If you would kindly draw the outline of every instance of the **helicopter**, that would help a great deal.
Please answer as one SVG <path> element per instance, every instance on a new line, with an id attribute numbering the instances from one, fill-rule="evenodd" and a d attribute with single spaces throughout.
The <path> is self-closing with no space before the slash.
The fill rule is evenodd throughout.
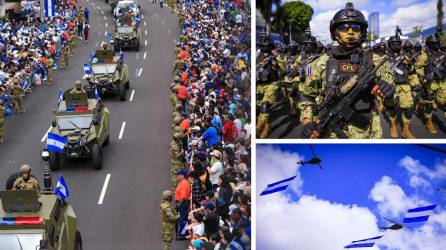
<path id="1" fill-rule="evenodd" d="M 382 217 L 385 219 L 393 223 L 395 223 L 389 227 L 381 226 L 380 225 L 379 229 L 386 230 L 400 230 L 408 226 L 404 226 L 404 225 L 397 222 L 393 220 L 389 219 L 385 217 Z"/>
<path id="2" fill-rule="evenodd" d="M 304 166 L 306 164 L 315 165 L 318 164 L 321 170 L 323 169 L 321 164 L 319 164 L 323 161 L 318 157 L 317 157 L 313 149 L 312 145 L 309 145 L 310 148 L 312 152 L 313 156 L 314 157 L 307 161 L 298 161 L 297 164 L 301 166 Z"/>

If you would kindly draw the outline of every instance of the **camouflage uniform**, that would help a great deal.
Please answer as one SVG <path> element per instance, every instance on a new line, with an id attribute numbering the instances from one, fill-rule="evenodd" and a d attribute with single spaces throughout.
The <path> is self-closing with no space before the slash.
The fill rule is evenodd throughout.
<path id="1" fill-rule="evenodd" d="M 178 182 L 176 177 L 177 175 L 177 171 L 183 169 L 183 166 L 181 161 L 182 153 L 181 143 L 180 141 L 182 137 L 182 135 L 178 133 L 174 133 L 174 137 L 173 140 L 170 145 L 171 161 L 171 177 L 173 185 L 175 188 L 178 184 Z"/>
<path id="2" fill-rule="evenodd" d="M 26 111 L 23 106 L 24 106 L 23 100 L 23 96 L 22 96 L 25 91 L 20 85 L 19 79 L 17 77 L 14 81 L 14 85 L 12 87 L 12 91 L 11 89 L 12 95 L 12 99 L 14 107 L 16 113 L 21 113 Z"/>
<path id="3" fill-rule="evenodd" d="M 63 69 L 67 67 L 69 63 L 68 49 L 68 45 L 65 43 L 63 43 L 61 48 L 60 63 L 60 69 Z"/>
<path id="4" fill-rule="evenodd" d="M 26 182 L 21 176 L 15 180 L 13 186 L 13 190 L 26 189 L 35 189 L 40 190 L 40 188 L 39 183 L 37 179 L 31 176 L 30 176 L 28 180 Z"/>
<path id="5" fill-rule="evenodd" d="M 4 141 L 4 134 L 5 118 L 5 114 L 4 116 L 5 109 L 2 103 L 0 103 L 0 143 L 3 143 Z"/>
<path id="6" fill-rule="evenodd" d="M 47 83 L 49 84 L 53 84 L 53 70 L 54 62 L 52 57 L 50 56 L 48 56 L 46 60 L 46 66 L 45 64 L 47 71 Z"/>
<path id="7" fill-rule="evenodd" d="M 175 223 L 180 217 L 180 216 L 171 205 L 170 201 L 165 200 L 164 199 L 160 205 L 160 206 L 162 221 L 161 229 L 162 233 L 162 249 L 165 250 L 170 250 L 170 245 L 173 240 L 173 237 L 175 233 Z"/>
<path id="8" fill-rule="evenodd" d="M 292 116 L 296 115 L 297 105 L 297 101 L 299 82 L 299 78 L 296 74 L 296 76 L 291 75 L 292 73 L 293 65 L 297 59 L 297 55 L 289 55 L 286 60 L 287 62 L 284 69 L 283 70 L 284 72 L 283 83 L 287 90 L 287 94 L 289 99 L 290 105 L 290 115 Z"/>
<path id="9" fill-rule="evenodd" d="M 70 36 L 70 40 L 69 45 L 71 54 L 69 55 L 74 56 L 74 54 L 75 56 L 74 51 L 76 44 L 77 38 L 75 29 L 74 28 L 71 32 Z"/>

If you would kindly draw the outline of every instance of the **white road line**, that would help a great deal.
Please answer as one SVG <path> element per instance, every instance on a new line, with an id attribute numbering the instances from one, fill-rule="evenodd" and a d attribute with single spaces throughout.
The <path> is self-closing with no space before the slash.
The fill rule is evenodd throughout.
<path id="1" fill-rule="evenodd" d="M 159 17 L 156 13 L 155 16 L 156 18 L 160 18 Z"/>
<path id="2" fill-rule="evenodd" d="M 46 140 L 47 136 L 50 131 L 52 126 L 50 126 L 46 133 L 44 135 L 41 140 L 41 142 L 44 142 Z"/>
<path id="3" fill-rule="evenodd" d="M 136 55 L 136 59 L 139 60 L 139 51 Z"/>
<path id="4" fill-rule="evenodd" d="M 105 26 L 108 27 L 108 23 L 105 23 Z"/>
<path id="5" fill-rule="evenodd" d="M 145 34 L 147 37 L 147 30 L 145 30 Z"/>
<path id="6" fill-rule="evenodd" d="M 110 178 L 111 174 L 107 174 L 102 189 L 99 199 L 98 204 L 101 205 L 102 205 L 108 185 Z"/>
<path id="7" fill-rule="evenodd" d="M 99 10 L 100 9 L 99 6 L 97 6 L 95 7 Z"/>
<path id="8" fill-rule="evenodd" d="M 107 35 L 107 31 L 105 31 L 104 34 L 105 37 Z"/>
<path id="9" fill-rule="evenodd" d="M 146 26 L 147 25 L 145 20 L 144 22 L 144 26 Z"/>
<path id="10" fill-rule="evenodd" d="M 104 11 L 102 10 L 101 11 L 101 12 L 104 16 Z"/>
<path id="11" fill-rule="evenodd" d="M 108 17 L 104 16 L 104 19 L 107 20 L 107 18 Z"/>
<path id="12" fill-rule="evenodd" d="M 129 101 L 132 102 L 133 100 L 134 95 L 135 91 L 136 90 L 132 90 L 132 91 Z"/>
<path id="13" fill-rule="evenodd" d="M 118 139 L 122 139 L 124 130 L 126 125 L 126 122 L 123 122 L 122 124 L 118 138 Z"/>
<path id="14" fill-rule="evenodd" d="M 144 68 L 140 68 L 138 73 L 138 77 L 140 77 L 142 73 L 143 69 Z"/>
<path id="15" fill-rule="evenodd" d="M 98 47 L 99 42 L 97 41 L 95 45 L 95 47 Z"/>
<path id="16" fill-rule="evenodd" d="M 162 25 L 163 24 L 164 26 L 165 22 L 164 21 L 160 21 Z"/>
<path id="17" fill-rule="evenodd" d="M 144 18 L 144 15 L 142 13 L 141 18 Z"/>
<path id="18" fill-rule="evenodd" d="M 145 40 L 145 46 L 147 46 L 147 40 Z"/>
<path id="19" fill-rule="evenodd" d="M 92 5 L 95 6 L 95 3 L 93 1 Z"/>
<path id="20" fill-rule="evenodd" d="M 144 52 L 143 59 L 146 59 L 147 52 Z"/>
<path id="21" fill-rule="evenodd" d="M 170 28 L 169 30 L 168 28 L 168 33 L 171 34 Z"/>

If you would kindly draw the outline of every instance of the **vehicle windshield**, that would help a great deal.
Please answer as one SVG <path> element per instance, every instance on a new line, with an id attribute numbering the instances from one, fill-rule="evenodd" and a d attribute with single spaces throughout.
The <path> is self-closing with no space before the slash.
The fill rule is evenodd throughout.
<path id="1" fill-rule="evenodd" d="M 118 2 L 118 6 L 117 6 L 119 10 L 119 14 L 125 14 L 126 9 L 128 8 L 133 13 L 137 13 L 137 7 L 135 3 L 133 2 Z"/>
<path id="2" fill-rule="evenodd" d="M 12 233 L 9 233 L 5 234 L 0 234 L 0 249 L 17 250 L 33 250 L 37 249 L 36 247 L 40 245 L 40 240 L 44 239 L 43 238 L 43 234 L 41 233 L 20 233 L 16 234 Z"/>
<path id="3" fill-rule="evenodd" d="M 114 73 L 116 69 L 117 64 L 100 64 L 96 65 L 92 65 L 91 67 L 94 74 L 107 74 Z"/>
<path id="4" fill-rule="evenodd" d="M 90 127 L 91 123 L 92 123 L 93 117 L 92 115 L 83 115 L 81 116 L 66 116 L 58 117 L 57 119 L 57 123 L 59 127 L 60 130 L 70 130 L 75 129 L 78 127 L 81 129 L 85 129 Z"/>
<path id="5" fill-rule="evenodd" d="M 117 32 L 122 34 L 126 34 L 134 32 L 133 31 L 133 27 L 119 26 L 121 27 L 117 27 Z"/>

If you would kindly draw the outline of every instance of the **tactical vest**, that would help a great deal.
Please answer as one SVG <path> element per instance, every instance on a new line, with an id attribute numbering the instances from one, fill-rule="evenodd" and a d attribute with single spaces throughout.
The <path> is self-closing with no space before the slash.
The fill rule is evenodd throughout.
<path id="1" fill-rule="evenodd" d="M 425 66 L 424 71 L 426 75 L 432 74 L 439 65 L 438 64 L 442 62 L 440 62 L 440 58 L 443 54 L 440 52 L 433 51 L 428 49 L 427 54 L 428 61 Z M 446 80 L 446 69 L 443 68 L 442 72 L 435 72 L 434 76 L 434 80 L 437 81 L 442 81 Z"/>
<path id="2" fill-rule="evenodd" d="M 361 67 L 365 67 L 373 65 L 372 53 L 361 51 L 358 53 L 354 53 L 346 55 L 338 56 L 330 52 L 326 68 L 326 75 L 327 89 L 332 88 L 339 89 L 352 77 L 358 73 Z M 357 127 L 364 129 L 370 125 L 371 119 L 371 112 L 374 105 L 374 97 L 371 93 L 370 95 L 371 90 L 365 90 L 357 99 L 353 104 L 351 108 L 355 111 L 348 123 L 350 123 Z"/>
<path id="3" fill-rule="evenodd" d="M 400 56 L 395 55 L 391 55 L 390 58 L 391 67 L 392 75 L 395 84 L 409 84 L 409 75 L 410 67 L 408 59 L 403 55 L 398 55 Z"/>
<path id="4" fill-rule="evenodd" d="M 259 83 L 267 83 L 274 82 L 279 80 L 279 74 L 278 70 L 273 67 L 272 63 L 275 59 L 273 56 L 269 55 L 259 61 L 261 62 L 258 66 L 256 72 L 256 82 Z"/>

